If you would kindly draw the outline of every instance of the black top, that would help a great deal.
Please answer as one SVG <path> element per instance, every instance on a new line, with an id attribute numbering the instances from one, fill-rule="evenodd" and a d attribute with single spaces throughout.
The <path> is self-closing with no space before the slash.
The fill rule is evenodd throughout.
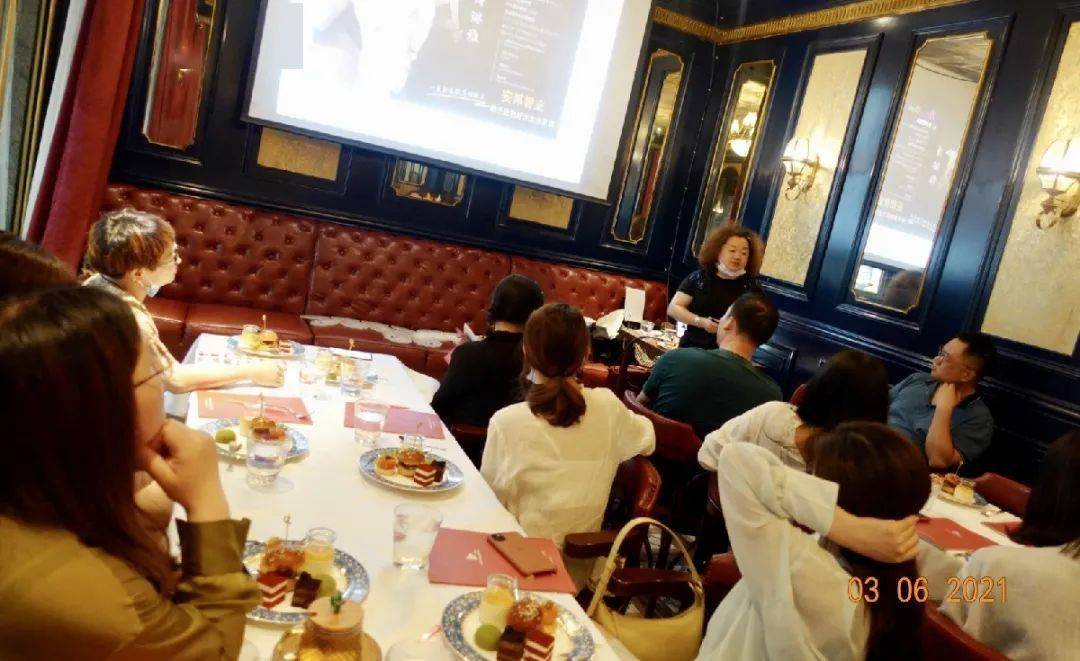
<path id="1" fill-rule="evenodd" d="M 720 319 L 735 300 L 744 293 L 760 291 L 754 279 L 748 274 L 732 279 L 721 278 L 714 272 L 700 268 L 684 278 L 677 291 L 687 293 L 693 299 L 687 307 L 690 312 L 699 316 Z M 708 349 L 715 349 L 717 344 L 715 335 L 695 326 L 689 326 L 680 340 L 680 347 L 694 347 Z"/>
<path id="2" fill-rule="evenodd" d="M 486 427 L 492 415 L 502 408 L 522 400 L 521 378 L 523 361 L 521 346 L 522 334 L 495 330 L 481 340 L 462 344 L 453 351 L 448 369 L 430 404 L 446 425 L 465 424 Z"/>

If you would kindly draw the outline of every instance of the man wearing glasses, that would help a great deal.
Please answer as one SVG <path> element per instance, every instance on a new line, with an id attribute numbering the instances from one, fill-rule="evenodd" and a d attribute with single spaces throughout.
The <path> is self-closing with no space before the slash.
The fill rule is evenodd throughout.
<path id="1" fill-rule="evenodd" d="M 996 351 L 989 337 L 980 333 L 962 333 L 941 347 L 937 356 L 933 359 L 930 374 L 915 373 L 891 388 L 888 422 L 922 449 L 932 469 L 951 468 L 973 460 L 989 446 L 993 432 L 993 419 L 988 408 L 978 395 L 977 386 L 996 358 Z"/>

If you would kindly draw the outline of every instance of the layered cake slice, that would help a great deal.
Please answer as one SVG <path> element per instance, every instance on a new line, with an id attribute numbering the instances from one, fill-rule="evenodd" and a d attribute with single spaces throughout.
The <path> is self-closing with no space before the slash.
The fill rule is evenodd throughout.
<path id="1" fill-rule="evenodd" d="M 524 654 L 524 661 L 551 661 L 554 645 L 554 637 L 545 632 L 540 629 L 535 629 L 526 635 Z"/>
<path id="2" fill-rule="evenodd" d="M 289 578 L 282 574 L 274 572 L 260 573 L 257 579 L 257 583 L 260 589 L 262 598 L 261 606 L 267 608 L 272 608 L 283 602 L 289 589 Z"/>
<path id="3" fill-rule="evenodd" d="M 307 608 L 319 595 L 319 590 L 321 585 L 321 581 L 313 577 L 307 572 L 302 572 L 297 580 L 293 591 L 292 606 L 303 608 Z"/>
<path id="4" fill-rule="evenodd" d="M 413 479 L 416 484 L 424 487 L 431 486 L 435 481 L 435 477 L 436 469 L 430 464 L 424 463 L 418 465 L 413 475 Z"/>
<path id="5" fill-rule="evenodd" d="M 504 631 L 498 642 L 496 661 L 520 661 L 523 657 L 525 646 L 525 635 L 519 631 L 507 625 Z"/>

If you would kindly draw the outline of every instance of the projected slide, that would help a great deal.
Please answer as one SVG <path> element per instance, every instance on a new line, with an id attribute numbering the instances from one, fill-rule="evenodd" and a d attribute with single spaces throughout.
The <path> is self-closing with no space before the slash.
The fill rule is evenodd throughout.
<path id="1" fill-rule="evenodd" d="M 648 17 L 649 0 L 266 0 L 247 114 L 252 121 L 289 126 L 404 153 L 428 157 L 499 176 L 595 198 L 606 198 Z"/>

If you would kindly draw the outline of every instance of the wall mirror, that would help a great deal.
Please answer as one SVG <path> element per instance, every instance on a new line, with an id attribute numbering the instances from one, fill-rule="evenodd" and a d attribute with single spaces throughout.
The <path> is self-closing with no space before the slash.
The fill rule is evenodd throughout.
<path id="1" fill-rule="evenodd" d="M 635 121 L 630 153 L 619 196 L 611 232 L 614 240 L 625 243 L 638 244 L 647 236 L 655 199 L 663 173 L 666 150 L 677 109 L 684 67 L 682 59 L 678 55 L 661 49 L 650 55 L 645 82 Z"/>
<path id="2" fill-rule="evenodd" d="M 729 221 L 738 219 L 762 126 L 774 77 L 776 65 L 773 60 L 744 62 L 736 70 L 712 151 L 706 184 L 699 211 L 692 245 L 695 256 L 704 238 L 714 229 Z"/>
<path id="3" fill-rule="evenodd" d="M 869 228 L 853 278 L 852 291 L 858 301 L 906 312 L 918 306 L 928 265 L 945 208 L 953 189 L 955 177 L 991 53 L 992 41 L 988 33 L 980 32 L 927 39 L 917 50 L 909 73 L 870 218 Z"/>
<path id="4" fill-rule="evenodd" d="M 216 0 L 159 0 L 143 125 L 143 132 L 148 141 L 154 144 L 179 149 L 185 149 L 194 144 L 202 97 L 210 35 L 214 22 Z"/>
<path id="5" fill-rule="evenodd" d="M 462 173 L 402 159 L 396 159 L 391 180 L 391 188 L 397 196 L 448 206 L 455 206 L 463 200 L 467 176 Z"/>

